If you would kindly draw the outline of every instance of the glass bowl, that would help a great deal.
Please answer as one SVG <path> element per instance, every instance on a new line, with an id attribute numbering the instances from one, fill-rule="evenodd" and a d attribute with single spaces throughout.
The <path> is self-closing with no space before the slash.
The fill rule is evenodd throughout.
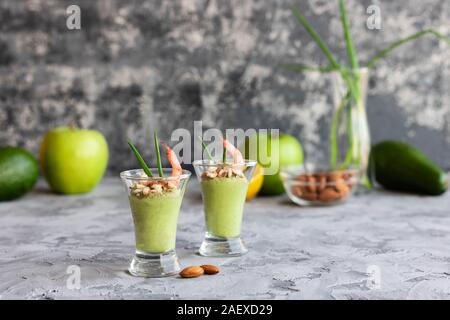
<path id="1" fill-rule="evenodd" d="M 304 166 L 295 165 L 282 168 L 280 175 L 282 179 L 285 189 L 290 199 L 295 203 L 302 206 L 327 206 L 341 203 L 348 199 L 353 193 L 359 182 L 359 178 L 358 171 L 354 169 L 332 170 L 324 168 L 317 168 L 310 170 L 306 170 Z"/>

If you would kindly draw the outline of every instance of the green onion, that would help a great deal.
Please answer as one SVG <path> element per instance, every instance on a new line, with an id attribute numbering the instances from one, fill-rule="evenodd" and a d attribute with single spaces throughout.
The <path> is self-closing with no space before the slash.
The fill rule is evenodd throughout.
<path id="1" fill-rule="evenodd" d="M 383 58 L 392 51 L 398 47 L 406 43 L 414 40 L 422 36 L 429 34 L 436 36 L 437 38 L 442 40 L 450 44 L 450 38 L 432 29 L 427 29 L 420 31 L 400 40 L 396 41 L 390 45 L 385 49 L 381 51 L 372 58 L 371 58 L 367 64 L 367 68 L 369 68 L 369 69 L 373 67 L 377 61 Z"/>
<path id="2" fill-rule="evenodd" d="M 227 149 L 224 143 L 223 142 L 223 146 L 222 161 L 224 165 L 226 162 L 226 157 Z M 225 137 L 226 139 L 226 136 Z"/>
<path id="3" fill-rule="evenodd" d="M 360 87 L 359 76 L 358 72 L 359 66 L 358 60 L 356 52 L 351 35 L 350 30 L 349 23 L 346 11 L 344 0 L 339 0 L 339 8 L 342 26 L 347 50 L 348 57 L 352 71 L 349 76 L 347 83 L 350 89 L 354 91 L 353 93 L 356 103 L 358 104 L 360 96 Z"/>
<path id="4" fill-rule="evenodd" d="M 301 64 L 283 64 L 280 66 L 288 70 L 290 70 L 296 72 L 307 72 L 305 71 L 316 72 L 325 73 L 330 72 L 337 71 L 337 69 L 331 66 L 323 67 L 309 66 Z"/>
<path id="5" fill-rule="evenodd" d="M 337 165 L 338 153 L 338 143 L 337 138 L 339 123 L 341 116 L 343 110 L 349 101 L 350 95 L 350 93 L 346 93 L 348 94 L 341 100 L 341 102 L 334 113 L 332 119 L 331 129 L 330 132 L 330 141 L 331 145 L 330 156 L 330 165 L 332 169 L 335 169 Z"/>
<path id="6" fill-rule="evenodd" d="M 222 161 L 225 165 L 226 162 L 226 156 L 227 150 L 225 146 L 223 148 Z"/>
<path id="7" fill-rule="evenodd" d="M 346 122 L 348 141 L 348 149 L 345 158 L 342 163 L 339 167 L 340 170 L 345 169 L 346 169 L 351 162 L 352 160 L 354 147 L 352 121 L 352 106 L 350 103 L 347 107 L 347 113 Z"/>
<path id="8" fill-rule="evenodd" d="M 153 175 L 149 168 L 136 148 L 131 141 L 128 141 L 128 144 L 132 150 L 140 165 L 143 170 L 147 175 L 149 177 L 153 177 Z"/>
<path id="9" fill-rule="evenodd" d="M 307 20 L 302 14 L 296 7 L 292 6 L 291 9 L 294 15 L 297 19 L 298 21 L 305 29 L 323 52 L 328 59 L 332 67 L 333 67 L 339 70 L 340 66 L 337 61 L 334 57 L 330 50 L 322 39 L 315 30 L 310 24 Z"/>
<path id="10" fill-rule="evenodd" d="M 359 90 L 356 88 L 351 75 L 346 68 L 340 65 L 337 60 L 334 56 L 331 51 L 319 35 L 308 21 L 296 7 L 292 6 L 291 9 L 294 15 L 297 19 L 299 23 L 303 26 L 310 36 L 316 43 L 326 56 L 330 63 L 330 67 L 334 68 L 340 72 L 343 79 L 347 84 L 349 88 L 352 92 L 355 101 L 359 101 L 358 94 Z"/>
<path id="11" fill-rule="evenodd" d="M 154 139 L 155 149 L 156 153 L 157 167 L 159 174 L 160 178 L 164 176 L 162 168 L 161 158 L 159 146 L 159 141 L 158 137 L 157 132 L 158 131 L 154 130 Z"/>
<path id="12" fill-rule="evenodd" d="M 212 156 L 208 149 L 206 145 L 200 136 L 198 136 L 198 138 L 201 142 L 203 151 L 206 152 L 207 156 L 208 156 L 209 160 L 213 160 Z"/>
<path id="13" fill-rule="evenodd" d="M 355 71 L 360 68 L 359 67 L 358 61 L 355 48 L 354 47 L 352 39 L 350 32 L 348 17 L 347 16 L 345 7 L 344 0 L 339 0 L 339 8 L 342 26 L 343 26 L 344 37 L 346 42 L 347 51 L 350 64 L 353 70 Z"/>

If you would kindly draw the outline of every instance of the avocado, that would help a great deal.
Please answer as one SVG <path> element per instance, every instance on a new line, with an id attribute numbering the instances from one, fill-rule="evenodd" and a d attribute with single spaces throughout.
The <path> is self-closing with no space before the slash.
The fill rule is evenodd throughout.
<path id="1" fill-rule="evenodd" d="M 0 201 L 12 200 L 20 197 L 29 191 L 35 184 L 39 175 L 38 163 L 34 156 L 24 149 L 16 147 L 0 147 Z"/>
<path id="2" fill-rule="evenodd" d="M 406 143 L 398 141 L 383 141 L 372 147 L 371 154 L 371 159 L 374 171 L 376 181 L 386 189 L 395 190 L 427 195 L 439 195 L 444 193 L 448 187 L 448 179 L 445 172 L 420 150 Z"/>

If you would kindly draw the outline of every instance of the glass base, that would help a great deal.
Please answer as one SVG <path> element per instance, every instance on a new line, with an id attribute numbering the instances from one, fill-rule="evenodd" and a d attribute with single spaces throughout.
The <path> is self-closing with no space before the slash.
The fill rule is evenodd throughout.
<path id="1" fill-rule="evenodd" d="M 212 257 L 225 257 L 240 256 L 246 254 L 248 251 L 240 237 L 232 238 L 228 238 L 216 237 L 206 233 L 203 241 L 199 250 L 199 254 L 203 256 Z"/>
<path id="2" fill-rule="evenodd" d="M 139 277 L 164 277 L 176 275 L 180 270 L 178 259 L 175 251 L 172 250 L 167 252 L 159 254 L 148 253 L 137 251 L 131 262 L 128 270 L 131 275 Z"/>

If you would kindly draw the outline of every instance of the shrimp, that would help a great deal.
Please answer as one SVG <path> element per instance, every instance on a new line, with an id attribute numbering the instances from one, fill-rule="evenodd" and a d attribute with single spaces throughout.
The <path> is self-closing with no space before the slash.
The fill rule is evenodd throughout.
<path id="1" fill-rule="evenodd" d="M 223 140 L 223 144 L 226 149 L 233 157 L 233 163 L 236 164 L 244 164 L 244 159 L 240 151 L 232 144 L 227 140 L 225 139 L 221 139 Z"/>
<path id="2" fill-rule="evenodd" d="M 166 144 L 164 144 L 166 151 L 168 160 L 172 168 L 172 176 L 180 176 L 182 173 L 182 168 L 176 155 L 174 151 Z"/>

